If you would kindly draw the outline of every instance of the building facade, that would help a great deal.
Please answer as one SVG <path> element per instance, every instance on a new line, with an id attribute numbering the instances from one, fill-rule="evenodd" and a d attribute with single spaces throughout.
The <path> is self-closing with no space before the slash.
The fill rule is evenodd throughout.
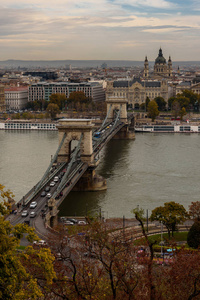
<path id="1" fill-rule="evenodd" d="M 28 87 L 12 87 L 8 88 L 5 88 L 5 99 L 6 109 L 9 110 L 20 110 L 26 107 L 26 105 L 28 101 Z"/>
<path id="2" fill-rule="evenodd" d="M 5 95 L 4 90 L 4 86 L 0 86 L 0 112 L 2 112 L 6 110 Z"/>
<path id="3" fill-rule="evenodd" d="M 107 82 L 106 98 L 112 97 L 121 98 L 125 98 L 128 100 L 128 104 L 133 108 L 138 109 L 141 104 L 145 103 L 147 97 L 151 100 L 152 100 L 159 96 L 159 97 L 163 97 L 166 102 L 168 101 L 168 88 L 167 81 L 165 80 L 158 81 L 148 80 L 142 80 L 139 78 L 135 78 L 130 81 L 125 80 L 117 81 L 111 81 Z"/>
<path id="4" fill-rule="evenodd" d="M 162 51 L 161 47 L 159 50 L 158 57 L 155 59 L 154 68 L 153 74 L 150 76 L 149 69 L 149 63 L 146 55 L 144 65 L 144 71 L 143 75 L 144 79 L 149 79 L 147 78 L 151 77 L 155 79 L 164 78 L 171 78 L 172 76 L 172 63 L 171 58 L 169 55 L 168 63 L 169 64 L 167 64 L 162 52 Z"/>
<path id="5" fill-rule="evenodd" d="M 105 91 L 102 86 L 102 85 L 96 82 L 84 82 L 80 83 L 58 82 L 50 82 L 52 83 L 44 82 L 38 82 L 40 83 L 35 83 L 29 86 L 29 101 L 44 100 L 45 100 L 49 101 L 49 97 L 53 94 L 59 93 L 60 94 L 65 94 L 67 98 L 68 98 L 71 92 L 78 91 L 83 91 L 86 97 L 91 97 L 93 101 L 105 101 Z"/>

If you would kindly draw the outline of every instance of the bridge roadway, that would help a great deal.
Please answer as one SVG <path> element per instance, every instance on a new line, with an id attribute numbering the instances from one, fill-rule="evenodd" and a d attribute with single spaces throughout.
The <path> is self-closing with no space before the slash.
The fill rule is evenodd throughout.
<path id="1" fill-rule="evenodd" d="M 44 216 L 49 210 L 47 197 L 42 197 L 41 194 L 45 189 L 53 181 L 55 176 L 60 176 L 61 173 L 65 172 L 68 165 L 67 163 L 63 163 L 58 165 L 55 170 L 51 169 L 51 170 L 44 182 L 41 186 L 34 197 L 30 197 L 31 193 L 35 188 L 34 186 L 20 201 L 20 207 L 16 215 L 10 215 L 8 218 L 13 226 L 14 225 L 28 221 L 31 227 L 35 227 L 36 231 L 41 238 L 47 235 L 47 230 L 44 224 Z M 58 208 L 59 206 L 70 192 L 88 168 L 88 164 L 81 161 L 79 156 L 73 164 L 70 172 L 65 183 L 65 186 L 62 191 L 62 194 L 57 194 L 56 199 L 56 207 Z M 119 120 L 120 121 L 107 123 L 101 130 L 101 135 L 98 139 L 93 137 L 93 147 L 94 159 L 97 164 L 99 153 L 103 148 L 121 128 L 125 126 L 125 124 Z M 55 182 L 55 186 L 50 188 L 49 194 L 55 194 L 58 186 L 61 179 L 57 182 Z M 37 201 L 37 207 L 33 209 L 29 207 L 32 201 Z M 28 214 L 25 218 L 21 216 L 21 211 L 27 210 Z M 30 212 L 33 211 L 36 213 L 36 217 L 30 219 Z"/>

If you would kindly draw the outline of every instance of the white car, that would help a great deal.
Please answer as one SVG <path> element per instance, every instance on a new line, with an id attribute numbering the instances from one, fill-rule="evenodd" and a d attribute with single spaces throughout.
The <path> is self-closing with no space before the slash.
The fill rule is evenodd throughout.
<path id="1" fill-rule="evenodd" d="M 78 225 L 85 225 L 88 224 L 84 221 L 78 221 Z"/>
<path id="2" fill-rule="evenodd" d="M 36 216 L 36 212 L 32 211 L 30 214 L 30 218 L 34 218 Z"/>
<path id="3" fill-rule="evenodd" d="M 53 181 L 50 183 L 50 187 L 56 186 L 54 185 L 57 184 Z"/>
<path id="4" fill-rule="evenodd" d="M 49 193 L 45 196 L 48 196 L 46 197 L 50 199 L 51 197 L 51 193 Z"/>
<path id="5" fill-rule="evenodd" d="M 35 208 L 37 206 L 37 202 L 36 201 L 33 201 L 32 203 L 31 201 L 30 208 Z"/>
<path id="6" fill-rule="evenodd" d="M 54 177 L 54 182 L 58 182 L 59 181 L 59 177 L 57 176 Z"/>
<path id="7" fill-rule="evenodd" d="M 28 216 L 28 211 L 26 210 L 24 210 L 21 214 L 22 217 L 24 217 Z"/>
<path id="8" fill-rule="evenodd" d="M 34 241 L 33 243 L 34 245 L 43 246 L 47 245 L 47 244 L 44 240 L 40 240 L 38 241 Z"/>
<path id="9" fill-rule="evenodd" d="M 68 220 L 64 222 L 64 225 L 74 225 L 74 223 L 70 221 L 68 221 Z"/>

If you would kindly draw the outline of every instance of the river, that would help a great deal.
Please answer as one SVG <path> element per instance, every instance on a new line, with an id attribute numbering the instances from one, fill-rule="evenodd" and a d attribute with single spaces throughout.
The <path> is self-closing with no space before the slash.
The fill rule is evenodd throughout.
<path id="1" fill-rule="evenodd" d="M 136 133 L 136 140 L 111 140 L 102 152 L 100 163 L 96 171 L 101 175 L 105 177 L 107 181 L 107 190 L 99 192 L 71 192 L 66 199 L 60 208 L 60 215 L 83 215 L 87 213 L 97 214 L 101 211 L 105 217 L 132 217 L 131 210 L 138 206 L 150 211 L 154 208 L 161 205 L 165 202 L 172 201 L 178 202 L 184 205 L 186 209 L 191 202 L 199 200 L 200 190 L 200 170 L 199 166 L 200 156 L 200 138 L 199 134 L 147 133 Z M 42 131 L 0 131 L 0 183 L 12 190 L 17 201 L 41 178 L 49 164 L 51 157 L 55 152 L 58 146 L 58 132 Z"/>

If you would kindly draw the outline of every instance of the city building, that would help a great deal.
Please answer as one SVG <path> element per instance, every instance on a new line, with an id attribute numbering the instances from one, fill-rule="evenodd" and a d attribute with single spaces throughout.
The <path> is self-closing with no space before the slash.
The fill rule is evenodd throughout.
<path id="1" fill-rule="evenodd" d="M 40 83 L 35 83 L 30 85 L 29 88 L 29 101 L 41 100 L 45 100 L 49 101 L 49 97 L 53 94 L 59 93 L 60 94 L 65 94 L 67 98 L 68 98 L 71 92 L 78 91 L 83 91 L 86 97 L 91 97 L 93 101 L 105 101 L 105 91 L 102 86 L 102 85 L 97 82 L 83 82 L 79 83 L 61 82 L 38 82 Z"/>
<path id="2" fill-rule="evenodd" d="M 149 69 L 149 63 L 146 55 L 144 63 L 144 69 L 143 76 L 146 80 L 147 79 L 150 77 L 156 79 L 167 78 L 171 78 L 172 76 L 172 63 L 171 58 L 169 55 L 168 63 L 169 64 L 167 64 L 162 52 L 162 50 L 160 47 L 159 52 L 157 58 L 155 59 L 154 68 L 153 74 L 150 74 Z"/>
<path id="3" fill-rule="evenodd" d="M 168 97 L 168 88 L 167 81 L 163 79 L 163 80 L 158 81 L 148 80 L 142 80 L 139 78 L 133 78 L 132 80 L 108 81 L 107 83 L 106 98 L 112 97 L 122 98 L 122 97 L 127 99 L 130 106 L 135 109 L 138 109 L 141 104 L 145 102 L 147 97 L 151 100 L 159 96 L 164 98 L 167 103 Z"/>
<path id="4" fill-rule="evenodd" d="M 0 86 L 0 112 L 2 112 L 6 110 L 5 96 L 4 91 L 4 86 Z"/>
<path id="5" fill-rule="evenodd" d="M 10 88 L 5 88 L 5 99 L 6 109 L 9 110 L 20 110 L 26 107 L 26 105 L 28 101 L 28 87 L 8 87 Z"/>

